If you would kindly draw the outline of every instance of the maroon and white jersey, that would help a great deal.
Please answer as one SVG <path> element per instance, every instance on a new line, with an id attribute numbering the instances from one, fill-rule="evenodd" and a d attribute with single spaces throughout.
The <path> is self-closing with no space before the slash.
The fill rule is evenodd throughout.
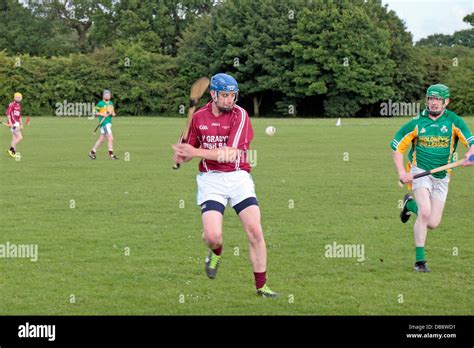
<path id="1" fill-rule="evenodd" d="M 10 103 L 6 111 L 6 115 L 10 120 L 13 125 L 16 122 L 20 122 L 21 116 L 21 104 L 14 101 Z"/>
<path id="2" fill-rule="evenodd" d="M 236 104 L 230 112 L 222 112 L 219 116 L 215 116 L 212 112 L 212 100 L 210 102 L 195 112 L 192 121 L 187 142 L 197 148 L 212 149 L 216 148 L 229 147 L 236 148 L 242 150 L 241 154 L 235 162 L 221 162 L 203 159 L 199 164 L 199 168 L 200 172 L 218 171 L 227 172 L 242 170 L 250 172 L 251 168 L 248 159 L 247 152 L 254 135 L 250 119 L 246 110 Z"/>

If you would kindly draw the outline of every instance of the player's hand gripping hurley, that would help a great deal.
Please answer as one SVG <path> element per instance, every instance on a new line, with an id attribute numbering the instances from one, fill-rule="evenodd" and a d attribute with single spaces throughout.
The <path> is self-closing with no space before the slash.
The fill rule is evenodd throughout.
<path id="1" fill-rule="evenodd" d="M 93 134 L 96 134 L 97 131 L 101 126 L 104 122 L 112 113 L 110 113 L 107 109 L 106 114 L 106 116 L 103 116 L 103 119 L 101 121 L 96 127 L 93 132 Z"/>
<path id="2" fill-rule="evenodd" d="M 446 170 L 458 167 L 464 165 L 466 161 L 466 159 L 462 159 L 452 163 L 435 168 L 431 170 L 420 173 L 413 176 L 413 180 L 426 176 L 430 175 Z M 470 162 L 474 162 L 474 155 L 471 155 L 468 159 L 467 161 Z M 404 184 L 400 179 L 399 184 L 399 186 L 403 188 Z"/>
<path id="3" fill-rule="evenodd" d="M 30 119 L 29 115 L 26 119 L 25 124 L 26 126 L 30 124 Z M 8 127 L 9 127 L 11 126 L 7 123 L 6 122 L 2 122 L 2 125 Z M 25 127 L 21 127 L 22 130 Z"/>

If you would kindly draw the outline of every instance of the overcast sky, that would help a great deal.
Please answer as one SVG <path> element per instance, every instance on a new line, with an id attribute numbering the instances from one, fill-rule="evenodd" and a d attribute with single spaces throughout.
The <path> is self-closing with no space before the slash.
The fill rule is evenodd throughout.
<path id="1" fill-rule="evenodd" d="M 463 17 L 468 14 L 474 12 L 474 0 L 382 0 L 383 5 L 388 4 L 389 8 L 397 13 L 398 17 L 404 20 L 407 30 L 412 33 L 414 42 L 429 35 L 438 33 L 447 34 L 452 34 L 456 31 L 470 28 L 469 24 L 462 21 Z"/>

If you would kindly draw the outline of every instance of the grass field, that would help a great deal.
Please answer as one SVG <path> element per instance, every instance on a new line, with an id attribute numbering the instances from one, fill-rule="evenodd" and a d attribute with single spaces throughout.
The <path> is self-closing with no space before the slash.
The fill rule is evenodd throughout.
<path id="1" fill-rule="evenodd" d="M 121 161 L 108 161 L 105 146 L 101 148 L 96 161 L 89 160 L 87 154 L 97 137 L 90 134 L 96 123 L 86 118 L 32 118 L 32 124 L 24 133 L 25 141 L 19 146 L 20 162 L 6 155 L 10 137 L 7 128 L 1 130 L 0 243 L 38 244 L 38 262 L 17 258 L 0 258 L 0 315 L 65 315 L 171 315 L 262 315 L 473 315 L 474 311 L 472 265 L 474 261 L 474 241 L 472 218 L 474 183 L 474 168 L 455 170 L 442 226 L 428 235 L 427 256 L 432 273 L 414 274 L 413 218 L 404 226 L 399 220 L 398 202 L 405 192 L 398 187 L 388 142 L 405 119 L 344 119 L 341 127 L 336 127 L 333 119 L 252 119 L 256 136 L 252 146 L 257 152 L 257 163 L 253 175 L 260 203 L 269 259 L 269 285 L 283 296 L 276 300 L 257 298 L 255 294 L 246 237 L 234 212 L 229 207 L 225 215 L 223 260 L 216 280 L 208 280 L 204 272 L 204 259 L 207 252 L 201 240 L 200 212 L 195 203 L 197 160 L 172 171 L 171 147 L 184 123 L 184 119 L 162 118 L 117 118 L 114 123 L 115 149 Z M 325 258 L 325 246 L 334 243 L 364 245 L 366 261 L 359 262 L 354 258 Z M 274 137 L 265 136 L 264 128 L 273 124 L 278 130 Z M 474 118 L 467 118 L 468 125 L 474 130 Z M 453 248 L 458 248 L 459 256 L 453 256 Z"/>

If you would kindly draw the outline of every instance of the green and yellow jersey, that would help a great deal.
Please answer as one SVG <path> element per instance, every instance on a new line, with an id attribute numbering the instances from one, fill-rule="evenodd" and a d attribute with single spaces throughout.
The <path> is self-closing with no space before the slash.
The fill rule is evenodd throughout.
<path id="1" fill-rule="evenodd" d="M 430 118 L 427 110 L 423 110 L 420 114 L 412 120 L 401 127 L 390 144 L 392 149 L 402 154 L 411 146 L 408 156 L 410 163 L 424 170 L 430 170 L 449 163 L 454 162 L 453 156 L 456 150 L 459 139 L 465 146 L 469 147 L 474 144 L 474 137 L 463 119 L 450 110 L 446 110 L 442 115 L 435 120 Z M 432 175 L 439 178 L 444 178 L 448 172 L 444 171 Z"/>
<path id="2" fill-rule="evenodd" d="M 111 114 L 114 110 L 114 105 L 112 101 L 107 102 L 103 100 L 102 100 L 97 103 L 95 109 L 97 114 L 98 113 L 104 113 L 108 112 Z M 101 126 L 104 126 L 109 123 L 112 123 L 112 116 L 110 115 L 111 116 L 107 116 L 105 121 L 103 122 Z M 99 122 L 101 122 L 103 118 L 103 116 L 99 116 Z"/>

